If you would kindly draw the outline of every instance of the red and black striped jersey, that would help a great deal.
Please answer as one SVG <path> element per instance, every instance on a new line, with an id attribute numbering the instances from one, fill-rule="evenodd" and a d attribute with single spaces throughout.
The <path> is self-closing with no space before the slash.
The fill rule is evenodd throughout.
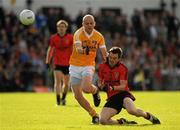
<path id="1" fill-rule="evenodd" d="M 69 60 L 72 52 L 73 42 L 73 35 L 69 34 L 67 34 L 62 37 L 58 34 L 55 34 L 51 36 L 49 41 L 49 45 L 52 47 L 53 51 L 53 61 L 54 65 L 70 66 L 69 65 Z"/>
<path id="2" fill-rule="evenodd" d="M 99 73 L 98 71 L 99 79 L 103 81 L 104 81 L 105 85 L 112 86 L 116 86 L 120 85 L 120 80 L 128 80 L 128 69 L 125 65 L 121 63 L 117 64 L 114 68 L 112 68 L 106 63 L 102 63 L 104 64 L 100 64 L 99 67 Z M 114 95 L 120 92 L 119 90 L 114 90 L 116 91 L 107 91 L 107 94 L 108 98 L 109 98 Z M 126 91 L 130 91 L 129 90 L 128 84 L 127 84 L 124 90 Z"/>

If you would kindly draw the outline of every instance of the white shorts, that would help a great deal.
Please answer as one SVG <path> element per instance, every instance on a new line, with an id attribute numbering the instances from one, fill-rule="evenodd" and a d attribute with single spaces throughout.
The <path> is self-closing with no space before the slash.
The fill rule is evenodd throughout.
<path id="1" fill-rule="evenodd" d="M 78 84 L 82 83 L 81 82 L 81 79 L 86 76 L 90 76 L 93 77 L 95 69 L 95 67 L 93 66 L 88 66 L 82 67 L 70 65 L 69 70 L 70 77 L 71 85 Z"/>

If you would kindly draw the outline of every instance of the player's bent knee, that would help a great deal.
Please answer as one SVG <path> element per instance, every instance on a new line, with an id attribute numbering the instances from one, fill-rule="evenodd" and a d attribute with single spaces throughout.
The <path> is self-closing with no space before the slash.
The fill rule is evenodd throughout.
<path id="1" fill-rule="evenodd" d="M 56 89 L 60 89 L 62 87 L 58 85 L 54 85 L 55 90 Z"/>
<path id="2" fill-rule="evenodd" d="M 58 88 L 61 87 L 61 83 L 59 82 L 55 82 L 54 85 L 54 87 Z"/>
<path id="3" fill-rule="evenodd" d="M 91 88 L 89 87 L 85 88 L 82 89 L 84 93 L 91 93 Z"/>
<path id="4" fill-rule="evenodd" d="M 74 96 L 77 101 L 80 101 L 82 99 L 82 95 L 75 94 Z"/>

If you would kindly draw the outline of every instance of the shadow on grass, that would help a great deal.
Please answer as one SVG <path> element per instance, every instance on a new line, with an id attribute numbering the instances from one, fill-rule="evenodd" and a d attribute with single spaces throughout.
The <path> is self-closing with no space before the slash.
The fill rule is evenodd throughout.
<path id="1" fill-rule="evenodd" d="M 56 105 L 55 103 L 55 107 L 58 107 L 56 108 L 61 107 L 59 108 L 64 107 L 62 108 L 67 107 L 71 108 L 74 107 L 80 107 L 80 105 Z"/>
<path id="2" fill-rule="evenodd" d="M 148 126 L 152 126 L 156 125 L 156 126 L 161 124 L 135 124 L 133 125 L 121 125 L 124 126 L 130 126 L 141 127 Z"/>

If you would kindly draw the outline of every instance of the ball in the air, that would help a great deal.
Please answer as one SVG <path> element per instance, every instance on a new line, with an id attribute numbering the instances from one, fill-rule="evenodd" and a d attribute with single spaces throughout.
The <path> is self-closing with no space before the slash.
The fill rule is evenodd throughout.
<path id="1" fill-rule="evenodd" d="M 34 23 L 35 19 L 35 15 L 33 11 L 27 9 L 24 9 L 24 11 L 23 9 L 19 15 L 20 21 L 23 25 L 30 25 Z"/>

